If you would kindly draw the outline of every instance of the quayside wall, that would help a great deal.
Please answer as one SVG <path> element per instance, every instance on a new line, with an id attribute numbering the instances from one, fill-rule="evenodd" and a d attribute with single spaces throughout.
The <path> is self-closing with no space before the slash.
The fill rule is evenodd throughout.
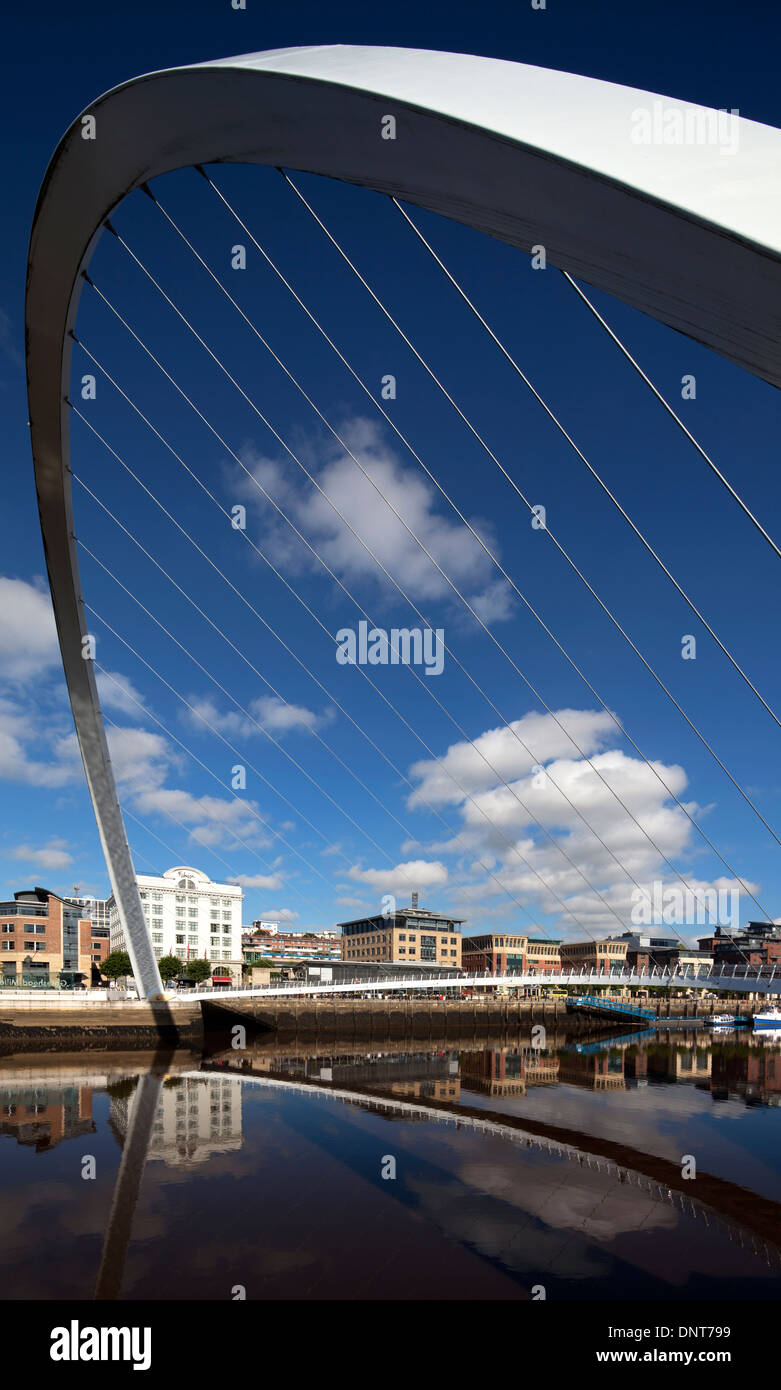
<path id="1" fill-rule="evenodd" d="M 222 1000 L 219 995 L 204 1002 L 173 1000 L 163 1003 L 121 1000 L 88 1003 L 71 994 L 67 1001 L 56 997 L 43 1000 L 0 998 L 0 1054 L 43 1044 L 48 1049 L 142 1048 L 152 1046 L 201 1046 L 206 1035 L 219 1034 L 242 1022 L 259 1031 L 271 1034 L 364 1039 L 421 1038 L 464 1039 L 526 1030 L 541 1023 L 572 1036 L 602 1035 L 614 1031 L 625 1033 L 634 1026 L 630 1019 L 584 1011 L 568 1012 L 566 1001 L 546 998 L 518 999 L 490 996 L 477 999 L 357 999 L 314 997 Z M 656 999 L 647 1003 L 663 1025 L 666 1018 L 706 1018 L 715 1010 L 751 1016 L 751 1007 L 745 999 L 706 1001 Z"/>
<path id="2" fill-rule="evenodd" d="M 509 1032 L 542 1023 L 573 1035 L 600 1035 L 615 1029 L 624 1033 L 644 1023 L 588 1011 L 568 1012 L 565 1000 L 496 997 L 478 1000 L 452 999 L 331 999 L 311 997 L 212 1001 L 205 1005 L 206 1027 L 217 1029 L 248 1020 L 257 1028 L 280 1034 L 368 1038 L 419 1037 L 463 1038 Z M 714 1012 L 714 1001 L 668 1000 L 657 999 L 650 1004 L 662 1025 L 666 1018 L 706 1018 Z M 718 1001 L 719 1012 L 739 1012 L 748 1017 L 751 1011 L 745 999 L 738 1001 Z"/>

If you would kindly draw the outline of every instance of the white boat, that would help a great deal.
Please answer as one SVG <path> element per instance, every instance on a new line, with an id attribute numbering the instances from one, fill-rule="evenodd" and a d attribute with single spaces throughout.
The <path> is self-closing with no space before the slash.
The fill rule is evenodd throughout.
<path id="1" fill-rule="evenodd" d="M 766 1009 L 754 1015 L 753 1026 L 755 1032 L 762 1031 L 781 1031 L 781 1010 L 775 1008 L 770 1009 Z"/>
<path id="2" fill-rule="evenodd" d="M 711 1028 L 720 1028 L 733 1029 L 735 1026 L 735 1020 L 733 1016 L 726 1014 L 713 1014 L 707 1020 L 707 1025 Z"/>

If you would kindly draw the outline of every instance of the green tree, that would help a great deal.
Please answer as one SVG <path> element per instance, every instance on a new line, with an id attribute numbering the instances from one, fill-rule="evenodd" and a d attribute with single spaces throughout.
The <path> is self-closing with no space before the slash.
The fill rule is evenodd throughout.
<path id="1" fill-rule="evenodd" d="M 181 973 L 183 966 L 182 962 L 176 955 L 168 955 L 161 958 L 158 963 L 160 975 L 163 981 L 171 980 Z"/>
<path id="2" fill-rule="evenodd" d="M 129 954 L 125 951 L 118 950 L 110 953 L 99 966 L 101 974 L 108 979 L 115 979 L 125 976 L 132 976 L 133 972 Z"/>
<path id="3" fill-rule="evenodd" d="M 203 981 L 212 974 L 212 966 L 208 961 L 198 958 L 186 963 L 184 970 L 186 977 L 194 983 L 198 983 Z"/>

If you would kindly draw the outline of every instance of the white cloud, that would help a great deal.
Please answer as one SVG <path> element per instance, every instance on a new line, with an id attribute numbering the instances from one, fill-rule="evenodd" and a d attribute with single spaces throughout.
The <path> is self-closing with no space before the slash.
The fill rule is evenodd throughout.
<path id="1" fill-rule="evenodd" d="M 60 658 L 53 612 L 49 595 L 43 588 L 20 579 L 0 576 L 0 649 L 3 655 L 1 678 L 6 681 L 26 680 L 40 675 L 60 662 Z"/>
<path id="2" fill-rule="evenodd" d="M 266 491 L 282 506 L 314 548 L 349 587 L 368 577 L 387 595 L 392 588 L 360 541 L 349 531 L 327 499 L 337 508 L 382 564 L 416 602 L 445 599 L 462 607 L 437 568 L 437 564 L 488 622 L 509 617 L 513 598 L 505 580 L 496 580 L 494 565 L 473 535 L 450 511 L 416 464 L 402 464 L 374 421 L 355 416 L 341 426 L 340 434 L 382 494 L 383 498 L 333 439 L 303 450 L 305 463 L 326 496 L 321 495 L 291 469 L 287 459 L 283 463 L 247 452 L 243 461 Z M 276 564 L 294 571 L 320 567 L 310 554 L 275 515 L 256 488 L 246 480 L 240 484 L 243 494 L 262 514 L 265 526 L 264 547 L 270 550 Z M 489 523 L 473 516 L 469 522 L 499 558 L 498 546 Z M 385 497 L 437 563 L 432 563 L 383 499 Z"/>
<path id="3" fill-rule="evenodd" d="M 21 862 L 47 869 L 57 870 L 65 868 L 73 862 L 73 857 L 65 848 L 65 841 L 60 839 L 52 838 L 48 844 L 37 848 L 26 844 L 16 846 L 9 851 L 10 857 Z"/>
<path id="4" fill-rule="evenodd" d="M 433 862 L 420 859 L 404 862 L 386 869 L 363 869 L 358 866 L 351 867 L 347 874 L 351 879 L 367 884 L 381 893 L 408 894 L 416 890 L 442 885 L 447 881 L 448 871 L 442 863 L 437 861 Z"/>
<path id="5" fill-rule="evenodd" d="M 280 876 L 275 874 L 269 875 L 256 874 L 258 875 L 244 875 L 228 876 L 227 882 L 246 888 L 269 890 L 277 890 L 283 886 Z"/>
<path id="6" fill-rule="evenodd" d="M 188 699 L 191 709 L 184 712 L 183 717 L 194 728 L 202 732 L 209 726 L 226 737 L 262 736 L 260 725 L 275 737 L 292 730 L 301 731 L 311 730 L 324 722 L 329 716 L 312 711 L 303 706 L 287 703 L 273 696 L 259 697 L 249 703 L 248 710 L 251 718 L 236 709 L 222 709 L 209 697 L 190 695 Z"/>
<path id="7" fill-rule="evenodd" d="M 66 726 L 58 717 L 45 719 L 28 701 L 5 696 L 0 699 L 0 778 L 39 787 L 61 787 L 76 780 L 81 770 L 81 762 L 75 737 L 60 732 Z M 50 761 L 42 761 L 40 753 L 51 751 Z"/>
<path id="8" fill-rule="evenodd" d="M 461 741 L 450 746 L 438 761 L 424 759 L 413 764 L 410 776 L 420 784 L 408 800 L 411 807 L 421 806 L 424 801 L 434 805 L 461 802 L 464 796 L 458 784 L 470 793 L 496 786 L 498 775 L 508 782 L 529 773 L 536 764 L 542 765 L 555 757 L 578 754 L 565 729 L 589 757 L 603 746 L 609 733 L 615 733 L 615 725 L 608 712 L 565 709 L 556 712 L 563 730 L 550 715 L 532 712 L 504 726 L 488 730 L 471 742 Z"/>
<path id="9" fill-rule="evenodd" d="M 586 751 L 591 761 L 571 756 L 571 746 L 551 716 L 529 715 L 514 723 L 538 761 L 537 768 L 507 729 L 489 729 L 472 743 L 460 743 L 448 749 L 441 760 L 469 792 L 469 798 L 458 790 L 433 760 L 419 761 L 410 771 L 419 784 L 409 803 L 419 807 L 424 797 L 433 804 L 448 802 L 459 808 L 459 837 L 426 844 L 428 855 L 458 855 L 457 885 L 465 900 L 478 905 L 484 916 L 497 901 L 512 919 L 519 914 L 508 893 L 532 913 L 541 912 L 557 921 L 556 930 L 568 936 L 613 933 L 630 927 L 637 883 L 681 884 L 664 859 L 678 866 L 687 882 L 700 889 L 727 886 L 725 880 L 692 877 L 687 863 L 698 844 L 692 823 L 664 788 L 669 788 L 695 818 L 703 813 L 695 801 L 686 801 L 687 775 L 681 766 L 656 761 L 649 765 L 615 747 L 600 751 L 613 724 L 604 713 L 565 710 L 557 715 Z M 478 756 L 479 747 L 509 785 L 505 786 Z M 494 879 L 480 866 L 480 859 L 490 866 Z"/>
<path id="10" fill-rule="evenodd" d="M 116 709 L 133 717 L 138 717 L 143 711 L 145 702 L 143 697 L 128 677 L 118 672 L 96 671 L 96 681 L 100 702 L 103 707 Z"/>

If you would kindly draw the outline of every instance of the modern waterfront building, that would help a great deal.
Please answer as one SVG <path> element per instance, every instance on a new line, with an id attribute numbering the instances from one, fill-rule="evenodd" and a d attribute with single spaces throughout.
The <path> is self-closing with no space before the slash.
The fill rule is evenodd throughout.
<path id="1" fill-rule="evenodd" d="M 560 946 L 562 967 L 564 971 L 581 969 L 608 970 L 612 967 L 623 966 L 626 962 L 628 943 L 625 938 L 579 941 L 564 943 Z"/>
<path id="2" fill-rule="evenodd" d="M 0 970 L 3 986 L 54 986 L 83 982 L 88 986 L 92 984 L 93 941 L 91 920 L 82 917 L 82 910 L 48 889 L 36 888 L 15 892 L 13 901 L 0 903 Z"/>
<path id="3" fill-rule="evenodd" d="M 242 964 L 242 889 L 236 885 L 212 882 L 202 871 L 186 866 L 175 866 L 159 876 L 136 875 L 139 892 L 156 959 L 166 955 L 175 955 L 185 962 L 199 957 L 219 967 L 212 975 L 229 975 L 237 984 L 240 980 Z M 109 900 L 110 918 L 110 945 L 112 951 L 127 949 L 117 907 L 112 896 Z"/>
<path id="4" fill-rule="evenodd" d="M 63 898 L 64 903 L 70 907 L 80 909 L 80 916 L 92 923 L 91 936 L 92 962 L 97 968 L 110 952 L 110 900 L 97 898 L 93 896 Z"/>
<path id="5" fill-rule="evenodd" d="M 655 968 L 675 969 L 679 968 L 696 968 L 704 973 L 710 970 L 714 962 L 713 952 L 706 950 L 689 947 L 678 937 L 655 936 L 647 932 L 638 932 L 628 931 L 618 939 L 627 941 L 626 966 L 635 970 L 646 971 Z"/>
<path id="6" fill-rule="evenodd" d="M 700 950 L 712 953 L 715 965 L 750 965 L 754 966 L 773 965 L 781 966 L 781 926 L 773 923 L 749 922 L 745 928 L 732 930 L 717 926 L 712 935 L 698 939 Z"/>
<path id="7" fill-rule="evenodd" d="M 499 973 L 518 971 L 547 974 L 560 972 L 561 966 L 560 941 L 551 939 L 531 937 L 525 934 L 498 932 L 465 937 L 462 946 L 462 959 L 464 968 L 469 974 L 482 972 Z"/>
<path id="8" fill-rule="evenodd" d="M 462 948 L 461 929 L 463 919 L 455 919 L 444 914 L 419 907 L 415 904 L 387 915 L 376 915 L 339 924 L 342 934 L 342 960 L 366 963 L 391 962 L 406 964 L 435 964 L 460 969 Z"/>

